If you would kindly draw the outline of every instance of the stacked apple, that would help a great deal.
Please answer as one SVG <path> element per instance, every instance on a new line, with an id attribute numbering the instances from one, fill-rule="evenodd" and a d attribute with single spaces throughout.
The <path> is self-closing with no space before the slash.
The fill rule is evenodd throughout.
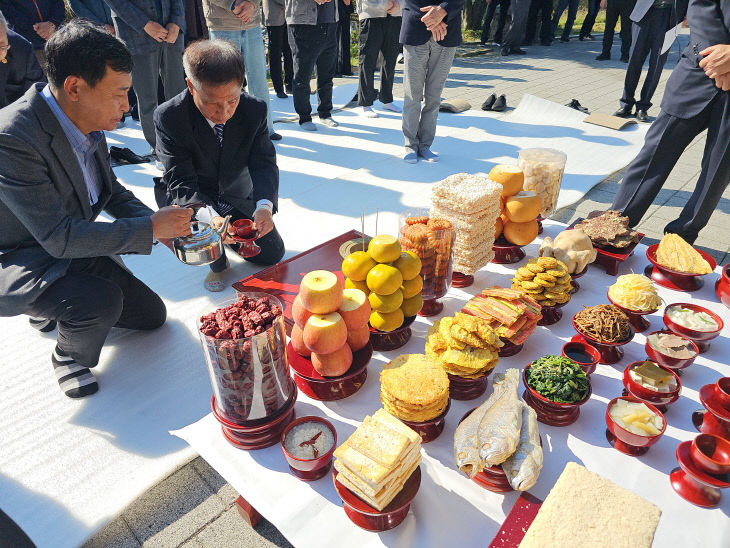
<path id="1" fill-rule="evenodd" d="M 502 234 L 507 241 L 514 245 L 523 246 L 529 244 L 537 237 L 539 228 L 537 220 L 542 207 L 542 202 L 535 192 L 523 190 L 524 175 L 521 169 L 517 166 L 502 164 L 494 167 L 489 174 L 489 179 L 499 183 L 504 187 L 501 198 L 502 204 L 502 213 L 495 228 L 495 239 Z"/>
<path id="2" fill-rule="evenodd" d="M 293 301 L 292 316 L 295 322 L 291 334 L 291 345 L 298 354 L 311 359 L 313 367 L 323 376 L 333 377 L 343 375 L 352 365 L 353 353 L 363 348 L 368 344 L 370 334 L 368 325 L 371 309 L 367 296 L 363 291 L 355 288 L 343 289 L 335 273 L 323 270 L 317 270 L 307 273 L 302 280 L 299 293 Z"/>
<path id="3" fill-rule="evenodd" d="M 367 251 L 356 251 L 347 256 L 342 263 L 342 272 L 346 276 L 345 287 L 359 289 L 367 295 L 372 311 L 369 318 L 370 325 L 378 331 L 389 332 L 400 328 L 405 318 L 415 316 L 422 308 L 423 300 L 420 294 L 423 286 L 421 259 L 412 251 L 403 251 L 397 238 L 390 235 L 377 235 L 370 241 Z"/>

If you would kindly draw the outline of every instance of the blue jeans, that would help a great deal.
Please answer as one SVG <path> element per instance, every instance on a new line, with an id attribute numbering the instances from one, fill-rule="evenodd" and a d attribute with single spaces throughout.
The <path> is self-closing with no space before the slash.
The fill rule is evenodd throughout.
<path id="1" fill-rule="evenodd" d="M 270 134 L 274 132 L 270 107 L 269 90 L 266 75 L 266 61 L 261 28 L 257 26 L 248 30 L 236 31 L 210 31 L 211 39 L 229 40 L 235 44 L 243 54 L 247 81 L 248 93 L 264 101 L 267 106 L 267 126 Z"/>

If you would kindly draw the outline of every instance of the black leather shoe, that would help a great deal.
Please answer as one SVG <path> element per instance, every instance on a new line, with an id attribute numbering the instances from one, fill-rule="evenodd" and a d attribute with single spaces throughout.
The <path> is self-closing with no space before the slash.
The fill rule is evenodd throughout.
<path id="1" fill-rule="evenodd" d="M 637 121 L 642 122 L 648 122 L 649 120 L 648 114 L 646 110 L 641 109 L 637 109 L 635 116 Z"/>
<path id="2" fill-rule="evenodd" d="M 629 57 L 627 56 L 623 57 L 620 58 L 621 62 L 626 63 L 630 62 L 629 61 Z"/>
<path id="3" fill-rule="evenodd" d="M 570 39 L 569 37 L 564 37 L 564 36 L 560 38 L 561 43 L 562 42 L 567 43 L 571 40 Z"/>
<path id="4" fill-rule="evenodd" d="M 601 54 L 596 57 L 596 60 L 602 61 L 605 60 L 610 60 L 611 58 L 610 54 L 601 53 Z"/>
<path id="5" fill-rule="evenodd" d="M 499 112 L 503 111 L 506 107 L 506 99 L 505 95 L 500 95 L 496 100 L 493 105 L 491 110 Z"/>
<path id="6" fill-rule="evenodd" d="M 115 161 L 118 165 L 139 164 L 146 163 L 149 161 L 149 157 L 140 156 L 128 148 L 123 148 L 115 146 L 111 146 L 109 151 L 111 159 Z"/>
<path id="7" fill-rule="evenodd" d="M 281 99 L 285 99 L 289 97 L 288 96 L 284 91 L 277 91 L 276 94 L 277 97 Z"/>
<path id="8" fill-rule="evenodd" d="M 282 139 L 282 136 L 279 134 L 275 132 L 270 134 L 270 139 L 273 141 L 277 141 Z"/>
<path id="9" fill-rule="evenodd" d="M 623 106 L 617 110 L 613 115 L 618 117 L 627 118 L 625 117 L 630 117 L 632 113 L 632 106 Z"/>
<path id="10" fill-rule="evenodd" d="M 585 107 L 581 105 L 577 99 L 572 99 L 571 102 L 566 105 L 567 106 L 574 109 L 584 113 L 589 114 L 589 110 Z"/>
<path id="11" fill-rule="evenodd" d="M 523 50 L 518 47 L 512 47 L 514 48 L 510 48 L 510 53 L 515 54 L 521 55 L 525 55 L 527 52 Z"/>
<path id="12" fill-rule="evenodd" d="M 290 84 L 286 84 L 285 87 L 285 92 L 288 94 L 292 94 L 293 92 L 292 85 Z"/>
<path id="13" fill-rule="evenodd" d="M 493 105 L 494 105 L 497 98 L 495 94 L 491 94 L 481 105 L 481 109 L 485 111 L 489 111 L 492 110 Z"/>
<path id="14" fill-rule="evenodd" d="M 502 56 L 506 56 L 510 55 L 511 51 L 511 48 L 507 47 L 503 47 L 500 52 Z"/>

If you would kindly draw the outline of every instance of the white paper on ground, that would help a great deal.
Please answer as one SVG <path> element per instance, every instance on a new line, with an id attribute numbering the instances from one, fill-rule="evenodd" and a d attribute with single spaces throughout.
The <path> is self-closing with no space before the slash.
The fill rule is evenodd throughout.
<path id="1" fill-rule="evenodd" d="M 113 330 L 94 372 L 101 387 L 98 393 L 81 401 L 71 401 L 60 392 L 49 361 L 56 334 L 41 335 L 29 326 L 25 317 L 0 318 L 6 369 L 1 381 L 0 507 L 27 531 L 38 547 L 64 548 L 80 544 L 152 486 L 193 457 L 194 451 L 167 432 L 195 421 L 209 411 L 210 387 L 195 326 L 196 316 L 235 294 L 230 287 L 221 294 L 206 293 L 201 287 L 207 269 L 185 266 L 160 244 L 147 256 L 135 255 L 124 258 L 131 270 L 162 297 L 169 311 L 166 326 L 150 334 Z M 457 114 L 441 114 L 434 149 L 441 152 L 441 162 L 406 165 L 400 157 L 403 147 L 400 115 L 380 111 L 377 119 L 368 119 L 348 110 L 334 115 L 341 127 L 304 133 L 294 124 L 276 124 L 284 139 L 276 144 L 280 174 L 279 213 L 275 218 L 289 257 L 351 229 L 360 229 L 360 213 L 366 211 L 366 232 L 374 232 L 377 207 L 379 233 L 397 233 L 399 212 L 410 207 L 428 205 L 431 184 L 455 172 L 488 172 L 496 162 L 515 161 L 520 147 L 549 146 L 569 152 L 561 199 L 567 203 L 631 160 L 644 140 L 641 128 L 618 133 L 582 123 L 582 113 L 526 95 L 516 112 L 500 115 L 472 110 Z M 116 167 L 118 179 L 147 204 L 155 209 L 152 177 L 160 175 L 152 164 Z M 108 133 L 109 145 L 127 146 L 141 155 L 150 151 L 138 125 L 127 121 L 127 127 Z M 225 278 L 229 284 L 259 269 L 229 253 L 232 267 Z M 487 285 L 487 275 L 479 273 L 476 288 Z M 478 488 L 470 495 L 477 501 L 483 494 Z M 467 504 L 460 511 L 473 516 Z M 426 324 L 418 323 L 416 330 L 425 331 Z"/>
<path id="2" fill-rule="evenodd" d="M 343 537 L 355 547 L 397 547 L 486 546 L 493 537 L 517 498 L 517 493 L 498 494 L 487 491 L 456 470 L 453 458 L 453 434 L 461 416 L 484 401 L 493 388 L 491 380 L 486 394 L 475 401 L 452 401 L 444 432 L 437 440 L 423 445 L 422 484 L 405 521 L 398 528 L 380 534 L 363 531 L 348 520 L 329 476 L 307 484 L 290 475 L 279 445 L 249 453 L 232 447 L 222 436 L 219 425 L 211 414 L 173 434 L 182 437 L 297 548 L 341 546 Z M 666 414 L 669 426 L 660 440 L 642 458 L 629 457 L 610 447 L 605 437 L 605 412 L 607 401 L 621 394 L 623 367 L 645 357 L 646 334 L 639 334 L 625 347 L 625 358 L 615 366 L 599 365 L 591 379 L 593 395 L 582 407 L 578 422 L 564 428 L 540 424 L 544 453 L 544 467 L 538 482 L 529 492 L 544 500 L 567 461 L 574 461 L 651 501 L 663 510 L 654 546 L 698 546 L 720 548 L 730 544 L 730 502 L 726 496 L 719 507 L 711 510 L 698 508 L 674 494 L 667 475 L 677 464 L 674 454 L 678 443 L 696 436 L 690 413 L 699 407 L 698 388 L 730 373 L 723 357 L 730 351 L 730 328 L 726 327 L 707 353 L 700 356 L 682 377 L 682 395 Z M 312 415 L 327 417 L 337 429 L 338 445 L 344 441 L 364 417 L 380 408 L 378 372 L 384 363 L 402 353 L 422 353 L 429 320 L 419 318 L 413 325 L 414 336 L 404 347 L 391 352 L 375 353 L 368 367 L 368 377 L 362 389 L 350 398 L 334 402 L 317 402 L 300 393 L 296 407 L 297 416 Z M 580 281 L 581 289 L 563 309 L 563 319 L 551 327 L 538 327 L 517 356 L 500 359 L 496 371 L 518 368 L 545 354 L 560 354 L 562 344 L 575 334 L 569 318 L 584 306 L 605 303 L 606 286 L 613 280 L 599 267 L 592 266 Z M 488 285 L 508 286 L 513 267 L 491 265 L 476 274 L 473 287 L 451 290 L 444 300 L 444 315 L 454 314 L 473 294 Z M 692 294 L 692 301 L 727 317 L 727 310 L 713 298 L 713 285 L 719 271 L 707 276 L 704 288 Z M 634 256 L 621 266 L 620 274 L 643 271 L 646 246 L 639 245 Z M 666 303 L 686 300 L 687 295 L 659 288 L 659 292 Z M 565 225 L 545 222 L 545 235 L 555 236 Z M 663 328 L 660 312 L 650 315 L 651 331 Z M 527 247 L 528 257 L 537 254 L 538 241 Z"/>

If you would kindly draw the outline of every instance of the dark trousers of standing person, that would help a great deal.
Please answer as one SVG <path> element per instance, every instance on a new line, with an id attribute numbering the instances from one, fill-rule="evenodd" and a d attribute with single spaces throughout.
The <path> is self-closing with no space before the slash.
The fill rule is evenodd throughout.
<path id="1" fill-rule="evenodd" d="M 611 47 L 612 47 L 616 24 L 620 17 L 621 27 L 620 33 L 621 43 L 621 60 L 628 60 L 632 42 L 632 23 L 630 15 L 635 5 L 635 1 L 631 0 L 608 0 L 606 10 L 606 20 L 602 48 L 602 56 L 610 57 Z"/>
<path id="2" fill-rule="evenodd" d="M 278 26 L 266 26 L 269 39 L 269 56 L 270 74 L 275 93 L 284 92 L 285 88 L 291 92 L 293 77 L 293 68 L 292 53 L 289 45 L 287 28 L 285 24 Z M 282 80 L 282 55 L 283 57 L 284 75 Z"/>
<path id="3" fill-rule="evenodd" d="M 499 44 L 502 44 L 503 32 L 505 26 L 510 5 L 510 0 L 492 0 L 487 9 L 480 41 L 483 45 L 488 41 L 491 25 L 495 12 L 497 6 L 500 5 L 500 13 L 496 30 L 494 34 L 493 41 Z"/>
<path id="4" fill-rule="evenodd" d="M 349 76 L 353 74 L 352 71 L 350 49 L 350 13 L 342 13 L 337 24 L 337 62 L 335 74 L 343 76 Z"/>
<path id="5" fill-rule="evenodd" d="M 321 119 L 330 117 L 333 106 L 332 99 L 333 78 L 337 59 L 337 22 L 312 25 L 289 25 L 288 29 L 290 46 L 292 51 L 294 71 L 294 84 L 293 88 L 294 106 L 298 115 L 300 124 L 311 121 L 310 84 L 310 78 L 315 67 L 317 71 L 318 114 Z"/>
<path id="6" fill-rule="evenodd" d="M 275 226 L 270 233 L 254 241 L 261 249 L 259 254 L 252 257 L 245 258 L 245 260 L 253 264 L 266 266 L 278 263 L 282 258 L 285 252 L 285 246 L 283 241 Z M 224 251 L 216 261 L 210 264 L 211 271 L 216 272 L 223 272 L 227 266 L 225 245 Z M 244 213 L 234 208 L 226 214 L 231 216 L 230 223 L 240 219 L 246 219 L 253 220 L 252 216 Z M 234 245 L 230 247 L 235 251 L 239 245 Z"/>
<path id="7" fill-rule="evenodd" d="M 580 38 L 585 38 L 591 35 L 592 30 L 598 13 L 600 9 L 600 0 L 588 0 L 588 10 L 587 14 L 585 18 L 579 34 Z"/>
<path id="8" fill-rule="evenodd" d="M 384 17 L 360 19 L 359 46 L 359 74 L 358 105 L 363 106 L 372 106 L 377 96 L 384 105 L 394 102 L 392 92 L 397 58 L 400 48 L 399 39 L 402 17 L 388 15 Z M 383 63 L 381 67 L 380 90 L 376 93 L 374 78 L 378 57 L 382 51 L 383 57 Z"/>
<path id="9" fill-rule="evenodd" d="M 530 0 L 511 0 L 510 9 L 512 16 L 512 21 L 502 44 L 502 48 L 519 48 L 525 35 L 525 30 L 530 3 Z"/>
<path id="10" fill-rule="evenodd" d="M 28 316 L 58 321 L 58 348 L 66 355 L 85 367 L 93 367 L 98 364 L 100 352 L 111 328 L 116 327 L 139 330 L 151 330 L 160 327 L 166 320 L 166 308 L 160 297 L 141 281 L 109 257 L 72 259 L 67 274 L 53 282 L 24 312 Z"/>
<path id="11" fill-rule="evenodd" d="M 637 109 L 646 111 L 652 106 L 651 99 L 658 85 L 668 52 L 661 53 L 666 31 L 669 27 L 670 19 L 673 8 L 651 8 L 640 22 L 633 22 L 632 31 L 632 43 L 624 86 L 624 91 L 620 102 L 623 107 L 631 107 L 635 104 Z M 634 98 L 641 74 L 643 65 L 649 55 L 649 68 L 637 102 Z"/>
<path id="12" fill-rule="evenodd" d="M 706 143 L 702 160 L 701 172 L 691 196 L 682 209 L 679 218 L 666 225 L 664 232 L 678 234 L 692 245 L 700 231 L 708 222 L 730 181 L 730 95 L 726 92 L 717 94 L 711 103 L 697 116 L 687 119 L 678 118 L 661 111 L 647 132 L 644 146 L 630 166 L 615 196 L 612 208 L 621 211 L 629 217 L 631 227 L 638 224 L 656 197 L 683 152 L 696 136 L 707 128 Z"/>
<path id="13" fill-rule="evenodd" d="M 576 16 L 579 3 L 579 0 L 559 0 L 552 19 L 552 38 L 554 40 L 560 18 L 567 6 L 568 9 L 567 18 L 562 34 L 561 39 L 563 41 L 568 41 Z"/>
<path id="14" fill-rule="evenodd" d="M 538 14 L 540 14 L 541 25 L 540 32 L 540 42 L 544 45 L 549 45 L 552 39 L 551 19 L 552 9 L 552 0 L 531 0 L 527 21 L 524 41 L 526 45 L 531 45 L 535 38 L 537 27 Z"/>

